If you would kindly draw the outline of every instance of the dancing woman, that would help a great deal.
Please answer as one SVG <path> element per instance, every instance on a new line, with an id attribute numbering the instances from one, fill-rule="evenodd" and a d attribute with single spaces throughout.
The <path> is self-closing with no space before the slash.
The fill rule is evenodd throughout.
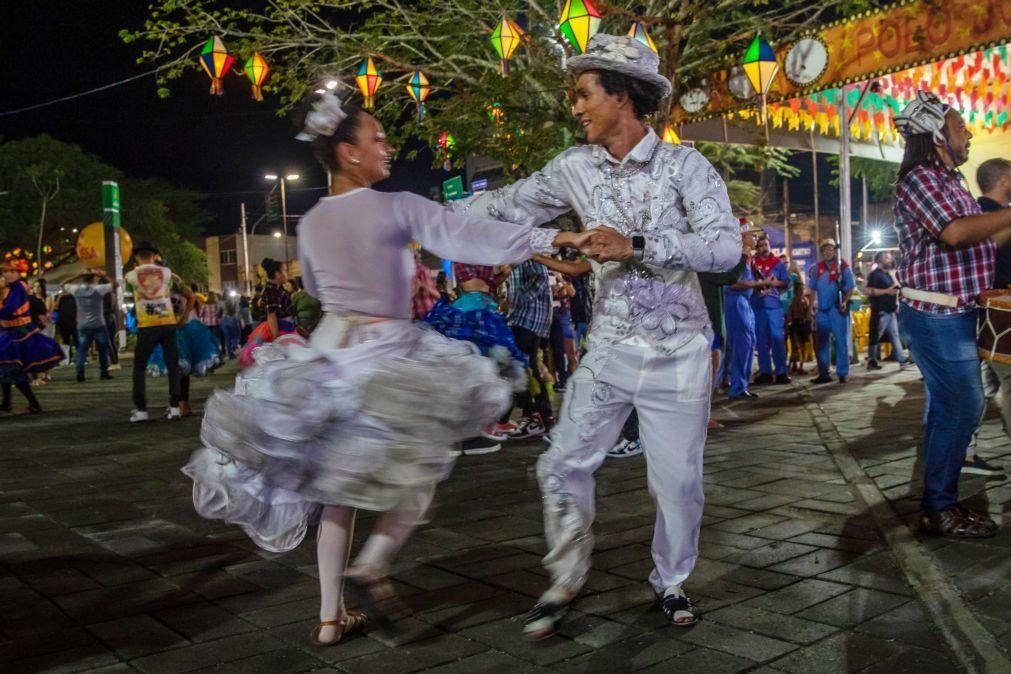
<path id="1" fill-rule="evenodd" d="M 5 260 L 0 268 L 4 283 L 0 296 L 0 388 L 2 392 L 0 411 L 8 412 L 12 411 L 12 387 L 16 387 L 29 403 L 24 413 L 36 414 L 41 412 L 42 408 L 31 387 L 31 375 L 45 372 L 57 365 L 63 357 L 63 352 L 57 343 L 43 333 L 40 325 L 32 320 L 28 286 L 21 276 L 28 268 L 27 262 L 20 260 Z"/>
<path id="2" fill-rule="evenodd" d="M 333 174 L 331 192 L 304 216 L 298 228 L 301 274 L 308 292 L 321 300 L 325 314 L 308 342 L 293 334 L 254 350 L 255 364 L 239 374 L 233 393 L 217 392 L 208 403 L 201 435 L 205 447 L 197 451 L 183 471 L 194 480 L 194 504 L 200 515 L 239 524 L 258 545 L 270 551 L 290 551 L 301 542 L 311 521 L 319 521 L 317 548 L 321 591 L 320 623 L 310 636 L 317 645 L 332 645 L 365 625 L 365 615 L 346 611 L 343 596 L 345 579 L 368 615 L 386 622 L 404 614 L 386 578 L 391 560 L 426 513 L 437 483 L 448 475 L 454 460 L 453 443 L 475 435 L 502 412 L 510 399 L 510 385 L 472 344 L 451 339 L 411 321 L 411 291 L 415 270 L 409 243 L 415 241 L 442 257 L 478 264 L 516 263 L 559 247 L 585 244 L 580 235 L 456 215 L 415 194 L 374 192 L 370 186 L 388 177 L 391 151 L 382 126 L 375 118 L 327 93 L 316 96 L 299 138 L 311 141 L 315 156 Z M 360 508 L 383 513 L 356 560 L 348 567 L 355 513 Z"/>

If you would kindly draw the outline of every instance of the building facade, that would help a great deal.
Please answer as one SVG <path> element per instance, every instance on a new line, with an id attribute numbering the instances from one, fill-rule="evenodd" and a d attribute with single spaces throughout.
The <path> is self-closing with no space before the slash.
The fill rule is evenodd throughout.
<path id="1" fill-rule="evenodd" d="M 297 252 L 297 237 L 291 236 L 287 237 L 287 246 L 284 237 L 257 234 L 247 236 L 249 260 L 247 264 L 241 234 L 205 237 L 203 243 L 209 269 L 208 282 L 209 290 L 219 293 L 226 293 L 233 290 L 242 293 L 248 293 L 249 289 L 262 281 L 262 271 L 259 267 L 260 261 L 266 256 L 283 262 L 289 254 L 292 259 L 289 268 L 289 275 L 293 276 L 298 274 Z"/>

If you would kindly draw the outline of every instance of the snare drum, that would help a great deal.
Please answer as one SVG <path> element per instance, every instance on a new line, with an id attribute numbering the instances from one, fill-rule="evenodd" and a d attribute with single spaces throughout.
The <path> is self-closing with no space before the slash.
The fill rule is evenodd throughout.
<path id="1" fill-rule="evenodd" d="M 978 352 L 981 359 L 1007 364 L 1011 364 L 1011 292 L 1007 289 L 996 289 L 982 292 L 978 300 L 977 338 Z"/>

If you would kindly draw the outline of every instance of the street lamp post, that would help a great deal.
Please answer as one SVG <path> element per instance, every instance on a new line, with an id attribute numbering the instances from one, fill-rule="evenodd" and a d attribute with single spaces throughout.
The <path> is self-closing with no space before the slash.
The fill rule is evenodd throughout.
<path id="1" fill-rule="evenodd" d="M 288 236 L 288 227 L 286 207 L 286 182 L 300 179 L 298 174 L 290 174 L 283 176 L 276 174 L 266 174 L 264 179 L 272 181 L 278 181 L 280 185 L 281 204 L 283 228 L 283 234 L 285 238 L 285 258 L 286 266 L 290 259 Z"/>

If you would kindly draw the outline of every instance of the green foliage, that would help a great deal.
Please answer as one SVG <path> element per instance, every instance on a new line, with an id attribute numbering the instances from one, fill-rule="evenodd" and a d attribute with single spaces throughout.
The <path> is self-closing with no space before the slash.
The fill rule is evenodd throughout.
<path id="1" fill-rule="evenodd" d="M 467 155 L 481 155 L 500 161 L 511 176 L 525 175 L 574 142 L 579 132 L 570 115 L 563 61 L 573 51 L 556 30 L 561 2 L 544 4 L 534 0 L 321 0 L 273 0 L 261 9 L 235 9 L 207 0 L 154 0 L 144 28 L 120 33 L 125 41 L 146 45 L 138 60 L 160 64 L 159 93 L 180 76 L 202 77 L 197 56 L 210 35 L 219 35 L 240 63 L 258 50 L 274 68 L 267 89 L 278 98 L 282 113 L 297 105 L 321 79 L 341 76 L 353 87 L 352 76 L 365 57 L 372 56 L 385 79 L 377 94 L 377 114 L 397 145 L 413 133 L 433 147 L 441 131 L 449 130 L 458 142 L 451 160 L 459 166 Z M 689 86 L 731 58 L 738 59 L 758 29 L 782 42 L 814 26 L 881 4 L 878 0 L 780 0 L 640 0 L 625 6 L 597 4 L 604 14 L 601 31 L 624 35 L 633 21 L 646 23 L 662 57 L 661 70 L 679 86 Z M 507 79 L 498 75 L 498 60 L 488 36 L 505 13 L 526 30 L 524 41 L 513 57 Z M 422 69 L 432 82 L 432 93 L 426 104 L 429 113 L 419 125 L 413 116 L 413 105 L 403 88 L 414 69 Z M 496 122 L 489 117 L 491 104 L 500 103 L 505 114 Z M 659 130 L 666 123 L 667 109 L 651 121 Z"/>
<path id="2" fill-rule="evenodd" d="M 702 142 L 695 146 L 714 166 L 723 176 L 727 184 L 728 194 L 735 211 L 750 215 L 760 215 L 764 196 L 759 185 L 747 180 L 735 179 L 734 175 L 743 170 L 760 173 L 764 170 L 769 170 L 786 179 L 797 177 L 801 170 L 789 164 L 790 151 L 782 148 L 754 145 L 742 145 Z"/>
<path id="3" fill-rule="evenodd" d="M 125 177 L 122 172 L 76 146 L 43 135 L 36 137 L 0 143 L 0 190 L 8 192 L 0 198 L 0 249 L 19 247 L 33 251 L 37 249 L 42 202 L 39 186 L 50 192 L 58 179 L 59 189 L 46 205 L 42 244 L 52 246 L 54 252 L 45 258 L 58 263 L 74 258 L 76 235 L 73 230 L 102 219 L 101 184 L 103 180 L 117 180 L 121 187 L 123 225 L 135 242 L 146 238 L 159 245 L 173 269 L 189 281 L 204 281 L 207 276 L 206 262 L 202 251 L 193 242 L 199 238 L 201 227 L 210 221 L 210 214 L 200 206 L 201 194 L 177 188 L 161 180 L 139 180 Z"/>
<path id="4" fill-rule="evenodd" d="M 867 178 L 869 198 L 874 202 L 881 202 L 889 200 L 894 193 L 894 186 L 897 179 L 899 164 L 891 162 L 861 157 L 850 157 L 850 168 L 851 176 L 855 178 Z M 832 166 L 830 184 L 839 187 L 839 156 L 829 156 L 829 161 Z"/>

